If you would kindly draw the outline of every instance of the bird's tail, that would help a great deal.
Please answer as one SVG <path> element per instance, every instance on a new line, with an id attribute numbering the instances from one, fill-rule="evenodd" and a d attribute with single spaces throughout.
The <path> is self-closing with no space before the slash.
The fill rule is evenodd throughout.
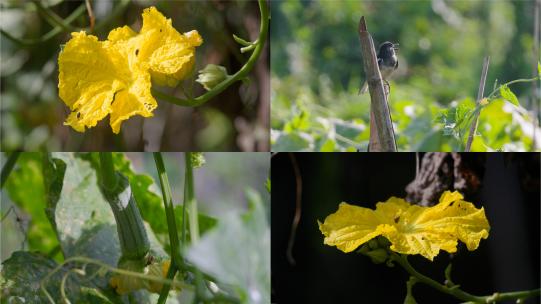
<path id="1" fill-rule="evenodd" d="M 360 95 L 366 93 L 368 90 L 368 85 L 367 81 L 364 81 L 364 82 L 360 89 L 358 94 Z"/>

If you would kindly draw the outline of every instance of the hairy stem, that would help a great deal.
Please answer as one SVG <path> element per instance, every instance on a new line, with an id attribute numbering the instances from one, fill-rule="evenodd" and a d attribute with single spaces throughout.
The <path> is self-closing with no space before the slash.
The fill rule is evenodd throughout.
<path id="1" fill-rule="evenodd" d="M 476 303 L 494 303 L 500 301 L 515 299 L 526 299 L 532 297 L 539 296 L 541 291 L 540 289 L 502 293 L 494 293 L 493 295 L 483 296 L 476 296 L 468 293 L 460 289 L 457 285 L 449 287 L 440 283 L 416 271 L 408 261 L 406 255 L 402 255 L 392 252 L 391 254 L 391 258 L 404 268 L 407 272 L 418 280 L 418 282 L 425 284 L 441 292 L 454 296 L 454 297 L 464 301 L 468 301 Z"/>

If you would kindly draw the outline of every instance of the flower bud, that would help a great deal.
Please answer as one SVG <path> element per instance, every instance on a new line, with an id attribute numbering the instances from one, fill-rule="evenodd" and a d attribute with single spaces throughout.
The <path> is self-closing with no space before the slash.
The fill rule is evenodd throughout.
<path id="1" fill-rule="evenodd" d="M 375 239 L 371 239 L 368 243 L 368 244 L 370 248 L 371 249 L 375 249 L 379 248 L 379 245 L 377 240 Z"/>
<path id="2" fill-rule="evenodd" d="M 387 259 L 388 257 L 388 253 L 385 249 L 379 248 L 366 253 L 364 254 L 370 257 L 373 263 L 378 264 L 384 263 Z"/>
<path id="3" fill-rule="evenodd" d="M 191 159 L 193 167 L 197 169 L 198 168 L 202 167 L 206 162 L 206 161 L 202 152 L 192 152 L 191 155 Z"/>
<path id="4" fill-rule="evenodd" d="M 378 243 L 380 248 L 385 248 L 390 246 L 391 245 L 390 241 L 386 238 L 382 236 L 379 236 L 377 239 Z"/>
<path id="5" fill-rule="evenodd" d="M 199 71 L 199 75 L 196 81 L 200 83 L 208 91 L 209 91 L 228 77 L 225 67 L 218 65 L 212 64 L 208 64 L 204 69 Z"/>

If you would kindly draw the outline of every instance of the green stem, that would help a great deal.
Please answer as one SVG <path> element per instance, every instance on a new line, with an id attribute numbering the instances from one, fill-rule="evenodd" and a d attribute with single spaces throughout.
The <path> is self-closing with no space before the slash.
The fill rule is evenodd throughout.
<path id="1" fill-rule="evenodd" d="M 57 15 L 47 7 L 43 6 L 40 2 L 40 1 L 35 0 L 31 1 L 33 2 L 39 12 L 51 26 L 55 27 L 59 27 L 65 31 L 67 32 L 72 31 L 77 31 L 81 29 L 79 29 L 73 26 L 68 22 Z"/>
<path id="2" fill-rule="evenodd" d="M 46 42 L 50 40 L 56 36 L 64 31 L 63 26 L 57 25 L 50 31 L 44 35 L 37 39 L 23 39 L 17 38 L 11 35 L 4 30 L 0 29 L 0 33 L 13 42 L 24 47 L 29 47 L 38 44 Z M 109 14 L 100 22 L 94 27 L 94 31 L 97 31 L 105 26 L 109 23 L 115 18 L 123 12 L 129 3 L 129 0 L 121 0 L 119 4 L 115 8 L 111 14 Z M 86 6 L 82 4 L 74 10 L 62 23 L 63 24 L 69 25 L 79 17 L 86 11 Z M 80 30 L 87 30 L 85 28 Z"/>
<path id="3" fill-rule="evenodd" d="M 187 196 L 186 194 L 187 188 L 185 185 L 184 190 L 183 202 L 182 215 L 182 240 L 184 247 L 183 249 L 186 249 L 187 245 L 186 238 L 186 222 L 187 222 L 186 218 L 187 208 L 186 210 L 187 202 Z"/>
<path id="4" fill-rule="evenodd" d="M 159 298 L 157 304 L 162 304 L 166 303 L 167 297 L 168 297 L 171 286 L 170 284 L 164 284 L 161 291 L 160 290 Z M 173 263 L 171 263 L 167 274 L 166 279 L 169 280 L 173 281 L 174 276 L 175 278 L 176 273 L 178 270 L 177 266 Z"/>
<path id="5" fill-rule="evenodd" d="M 539 77 L 533 77 L 535 78 L 525 79 L 518 79 L 502 84 L 492 91 L 487 98 L 487 99 L 491 99 L 500 89 L 503 86 L 507 86 L 511 84 L 517 83 L 530 82 L 537 80 L 539 80 Z"/>
<path id="6" fill-rule="evenodd" d="M 153 154 L 159 176 L 160 183 L 162 192 L 168 227 L 170 243 L 171 245 L 171 254 L 172 262 L 167 274 L 167 279 L 173 279 L 178 269 L 178 266 L 182 265 L 182 258 L 180 255 L 180 248 L 174 211 L 171 189 L 161 153 L 155 152 Z M 158 301 L 159 304 L 165 303 L 167 299 L 171 285 L 167 284 L 164 284 L 160 293 Z"/>
<path id="7" fill-rule="evenodd" d="M 185 204 L 187 204 L 188 212 L 189 223 L 189 227 L 191 243 L 194 244 L 199 240 L 199 228 L 198 219 L 197 202 L 195 198 L 194 184 L 193 179 L 193 173 L 192 152 L 186 152 L 185 155 Z M 194 299 L 194 303 L 198 303 L 198 301 L 205 298 L 204 291 L 203 277 L 201 272 L 197 268 L 194 273 L 195 275 L 195 285 L 196 291 Z"/>
<path id="8" fill-rule="evenodd" d="M 493 295 L 485 296 L 476 296 L 468 293 L 458 288 L 458 285 L 449 287 L 439 283 L 436 281 L 416 271 L 408 261 L 406 255 L 402 255 L 392 252 L 391 254 L 391 258 L 404 268 L 407 272 L 418 280 L 418 282 L 425 284 L 439 291 L 453 296 L 461 300 L 479 303 L 492 303 L 505 300 L 516 299 L 524 299 L 540 295 L 540 289 L 537 289 L 525 291 L 502 293 L 494 293 Z"/>
<path id="9" fill-rule="evenodd" d="M 192 152 L 185 152 L 185 196 L 188 207 L 189 227 L 191 242 L 196 243 L 199 239 L 199 231 L 198 218 L 197 203 L 195 199 L 194 190 L 193 173 Z"/>
<path id="10" fill-rule="evenodd" d="M 114 166 L 111 152 L 99 152 L 100 161 L 101 181 L 101 186 L 105 188 L 110 191 L 114 191 L 117 186 L 117 176 L 114 170 Z"/>
<path id="11" fill-rule="evenodd" d="M 265 0 L 258 0 L 260 9 L 261 19 L 259 36 L 256 41 L 255 48 L 251 56 L 242 68 L 233 75 L 228 77 L 209 91 L 202 95 L 192 99 L 183 99 L 172 96 L 153 89 L 152 90 L 152 94 L 156 97 L 165 101 L 181 106 L 196 107 L 205 103 L 223 91 L 235 82 L 244 79 L 252 69 L 264 48 L 267 38 L 269 23 L 269 17 L 268 8 Z"/>
<path id="12" fill-rule="evenodd" d="M 4 184 L 12 171 L 21 152 L 12 152 L 9 156 L 6 162 L 2 168 L 2 170 L 0 176 L 0 189 L 2 189 L 4 185 Z"/>
<path id="13" fill-rule="evenodd" d="M 0 29 L 0 33 L 10 40 L 22 46 L 27 47 L 46 42 L 53 38 L 57 35 L 64 31 L 62 29 L 60 26 L 56 26 L 50 31 L 44 35 L 37 39 L 20 39 L 13 36 L 3 30 Z M 86 9 L 84 4 L 82 4 L 73 11 L 73 13 L 68 16 L 65 20 L 66 23 L 71 23 L 76 19 L 83 14 Z"/>

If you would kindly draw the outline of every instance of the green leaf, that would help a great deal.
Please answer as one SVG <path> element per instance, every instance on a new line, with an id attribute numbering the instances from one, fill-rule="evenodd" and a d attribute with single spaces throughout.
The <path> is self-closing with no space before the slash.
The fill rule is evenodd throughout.
<path id="1" fill-rule="evenodd" d="M 0 287 L 3 299 L 2 304 L 6 299 L 6 303 L 50 303 L 45 293 L 40 288 L 42 279 L 52 271 L 58 265 L 55 261 L 46 257 L 42 254 L 23 251 L 19 251 L 12 254 L 10 258 L 4 261 L 0 279 Z M 73 303 L 108 303 L 95 289 L 89 287 L 79 288 L 88 282 L 79 279 L 74 273 L 70 273 L 66 280 L 65 286 L 64 290 L 68 299 Z M 46 280 L 45 288 L 53 299 L 57 299 L 60 304 L 62 298 L 60 291 L 61 281 L 70 269 L 65 267 Z"/>
<path id="2" fill-rule="evenodd" d="M 503 98 L 511 103 L 516 106 L 519 106 L 519 102 L 515 94 L 511 91 L 507 85 L 502 85 L 500 88 L 500 93 L 502 97 Z"/>
<path id="3" fill-rule="evenodd" d="M 338 134 L 354 142 L 359 140 L 358 139 L 359 135 L 361 135 L 364 131 L 366 129 L 365 125 L 353 122 L 345 121 L 338 119 L 333 119 L 332 122 L 334 125 L 337 134 Z"/>
<path id="4" fill-rule="evenodd" d="M 538 68 L 537 66 L 538 71 L 538 75 L 541 79 L 541 64 L 539 61 L 538 63 Z"/>
<path id="5" fill-rule="evenodd" d="M 200 241 L 187 250 L 187 258 L 204 272 L 216 277 L 219 283 L 230 284 L 236 286 L 243 303 L 270 303 L 270 230 L 265 209 L 259 195 L 253 191 L 247 191 L 247 197 L 251 209 L 245 214 L 227 214 L 219 222 L 215 228 L 204 235 Z"/>
<path id="6" fill-rule="evenodd" d="M 54 153 L 49 163 L 57 166 L 48 166 L 44 172 L 47 177 L 45 179 L 50 181 L 61 175 L 60 171 L 65 170 L 61 186 L 56 185 L 56 189 L 49 189 L 49 194 L 61 189 L 57 198 L 51 199 L 48 211 L 52 219 L 61 243 L 61 247 L 65 257 L 83 256 L 95 259 L 116 267 L 121 254 L 117 225 L 110 206 L 104 198 L 98 186 L 98 179 L 95 168 L 88 160 L 88 154 Z M 151 253 L 160 259 L 167 258 L 167 255 L 153 233 L 149 226 L 145 225 L 151 248 Z M 96 276 L 91 282 L 105 291 L 109 288 L 109 276 Z M 133 295 L 142 302 L 147 304 L 149 295 L 148 291 L 139 291 Z M 98 271 L 98 267 L 90 264 L 86 269 L 87 273 Z M 59 284 L 50 283 L 54 287 L 59 288 Z M 56 183 L 49 183 L 50 186 Z"/>
<path id="7" fill-rule="evenodd" d="M 70 257 L 83 253 L 87 256 L 101 260 L 113 266 L 116 265 L 119 251 L 118 242 L 116 241 L 115 221 L 110 207 L 103 197 L 98 187 L 96 173 L 89 163 L 71 153 L 53 153 L 53 160 L 56 164 L 60 161 L 65 164 L 65 173 L 61 192 L 56 202 L 48 207 L 54 211 L 54 221 L 65 257 Z M 82 250 L 81 246 L 87 247 L 92 238 L 99 238 L 100 246 L 88 247 L 89 251 Z M 97 248 L 104 248 L 104 252 Z"/>
<path id="8" fill-rule="evenodd" d="M 285 132 L 300 131 L 307 130 L 310 126 L 310 116 L 308 111 L 302 107 L 299 107 L 297 114 L 288 122 L 285 124 L 284 129 Z"/>
<path id="9" fill-rule="evenodd" d="M 321 146 L 317 149 L 321 152 L 332 152 L 334 151 L 336 146 L 336 142 L 333 138 L 325 137 L 318 141 L 319 142 L 315 145 L 317 146 Z"/>
<path id="10" fill-rule="evenodd" d="M 11 173 L 10 177 L 6 182 L 5 189 L 14 203 L 30 215 L 30 219 L 27 234 L 29 249 L 33 251 L 49 252 L 55 248 L 59 243 L 56 237 L 56 234 L 46 216 L 45 209 L 46 207 L 44 183 L 41 164 L 42 154 L 25 152 L 20 155 L 16 166 Z"/>
<path id="11" fill-rule="evenodd" d="M 298 132 L 300 133 L 287 133 L 278 131 L 276 132 L 277 136 L 276 139 L 272 145 L 272 150 L 275 151 L 285 152 L 290 151 L 308 151 L 312 149 L 314 144 L 314 140 L 309 134 Z"/>

